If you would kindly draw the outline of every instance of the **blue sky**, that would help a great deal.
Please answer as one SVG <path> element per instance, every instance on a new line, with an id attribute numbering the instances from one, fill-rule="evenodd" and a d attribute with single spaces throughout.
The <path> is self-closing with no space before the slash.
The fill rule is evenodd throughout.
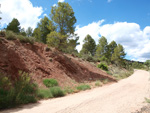
<path id="1" fill-rule="evenodd" d="M 10 0 L 2 0 L 0 1 L 1 5 L 1 9 L 3 21 L 2 19 L 1 24 L 1 29 L 9 23 L 14 17 L 18 19 L 21 24 L 22 27 L 26 28 L 30 26 L 34 28 L 35 28 L 37 24 L 40 20 L 45 15 L 49 16 L 51 9 L 51 7 L 59 1 L 62 2 L 68 2 L 72 7 L 75 13 L 75 16 L 77 20 L 76 27 L 76 33 L 80 36 L 80 40 L 78 41 L 82 44 L 76 48 L 79 50 L 81 50 L 83 42 L 84 37 L 88 34 L 90 34 L 95 40 L 97 44 L 99 42 L 98 41 L 101 36 L 105 36 L 110 43 L 113 40 L 123 45 L 127 54 L 126 58 L 131 60 L 135 60 L 144 61 L 148 59 L 150 59 L 150 0 Z"/>
<path id="2" fill-rule="evenodd" d="M 141 30 L 142 29 L 146 26 L 150 25 L 150 0 L 110 0 L 110 2 L 107 1 L 109 0 L 65 0 L 65 2 L 68 2 L 72 7 L 75 13 L 76 19 L 77 17 L 77 21 L 76 25 L 80 25 L 83 26 L 88 24 L 94 21 L 99 21 L 97 20 L 105 19 L 107 24 L 114 23 L 115 21 L 119 21 L 124 22 L 124 21 L 129 22 L 133 22 L 137 23 L 141 26 Z M 51 6 L 53 6 L 53 4 L 57 4 L 58 1 L 56 0 L 29 0 L 32 2 L 33 6 L 41 6 L 44 8 L 44 12 L 42 13 L 46 13 L 48 15 L 50 14 Z M 45 9 L 46 7 L 46 11 Z"/>

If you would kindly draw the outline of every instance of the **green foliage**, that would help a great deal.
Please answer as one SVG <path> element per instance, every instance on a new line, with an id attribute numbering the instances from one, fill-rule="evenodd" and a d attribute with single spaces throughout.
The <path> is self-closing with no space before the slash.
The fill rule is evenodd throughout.
<path id="1" fill-rule="evenodd" d="M 147 101 L 145 102 L 150 103 L 150 99 L 146 98 L 144 99 Z"/>
<path id="2" fill-rule="evenodd" d="M 24 28 L 23 27 L 20 31 L 20 35 L 25 36 L 26 36 L 26 33 Z"/>
<path id="3" fill-rule="evenodd" d="M 149 70 L 150 68 L 150 60 L 146 60 L 146 62 L 144 63 L 148 68 Z"/>
<path id="4" fill-rule="evenodd" d="M 33 102 L 36 102 L 37 90 L 38 88 L 36 84 L 32 83 L 28 73 L 22 72 L 20 70 L 19 74 L 20 72 L 20 76 L 17 78 L 16 79 L 14 83 L 15 92 L 16 98 L 15 97 L 16 101 L 16 104 L 25 104 Z"/>
<path id="5" fill-rule="evenodd" d="M 85 54 L 81 55 L 81 58 L 84 60 L 91 62 L 96 62 L 98 60 L 94 57 L 89 53 L 90 54 Z"/>
<path id="6" fill-rule="evenodd" d="M 121 44 L 117 44 L 119 45 L 114 49 L 114 53 L 112 54 L 111 61 L 116 64 L 123 65 L 125 63 L 124 58 L 126 54 L 125 54 L 123 46 Z"/>
<path id="7" fill-rule="evenodd" d="M 35 40 L 35 38 L 33 37 L 26 37 L 22 35 L 18 35 L 11 31 L 7 31 L 6 34 L 6 39 L 10 40 L 14 40 L 19 39 L 21 41 L 19 42 L 26 43 L 34 44 Z"/>
<path id="8" fill-rule="evenodd" d="M 51 93 L 53 97 L 61 97 L 65 95 L 64 91 L 59 87 L 54 87 L 50 88 Z"/>
<path id="9" fill-rule="evenodd" d="M 27 37 L 20 35 L 17 36 L 17 38 L 21 41 L 19 42 L 26 43 L 34 44 L 35 40 L 35 38 L 33 37 Z"/>
<path id="10" fill-rule="evenodd" d="M 115 65 L 113 65 L 109 67 L 109 72 L 113 74 L 111 75 L 117 79 L 115 80 L 118 80 L 126 78 L 133 74 L 133 69 L 131 68 L 128 70 Z"/>
<path id="11" fill-rule="evenodd" d="M 139 62 L 136 62 L 136 61 L 132 63 L 132 67 L 136 69 L 144 69 L 144 64 Z"/>
<path id="12" fill-rule="evenodd" d="M 62 35 L 73 34 L 75 30 L 74 24 L 76 23 L 76 19 L 74 15 L 74 12 L 72 8 L 68 3 L 62 2 L 58 2 L 58 4 L 59 5 L 55 6 L 52 7 L 50 16 L 52 20 L 53 21 L 55 26 L 56 26 L 56 31 L 60 33 Z"/>
<path id="13" fill-rule="evenodd" d="M 27 31 L 26 29 L 26 33 L 27 37 L 31 37 L 33 34 L 33 29 L 31 27 L 28 27 Z"/>
<path id="14" fill-rule="evenodd" d="M 17 38 L 17 36 L 14 32 L 10 31 L 6 31 L 6 39 L 11 40 L 16 40 Z"/>
<path id="15" fill-rule="evenodd" d="M 43 19 L 41 19 L 37 26 L 37 29 L 36 27 L 33 33 L 33 35 L 37 40 L 38 41 L 42 42 L 46 44 L 47 39 L 46 39 L 48 34 L 52 31 L 56 29 L 53 27 L 52 21 L 49 20 L 48 17 L 45 16 Z"/>
<path id="16" fill-rule="evenodd" d="M 38 92 L 38 98 L 42 99 L 45 98 L 45 99 L 49 98 L 53 98 L 53 96 L 50 90 L 48 89 L 39 89 Z"/>
<path id="17" fill-rule="evenodd" d="M 47 27 L 50 29 L 52 29 L 52 33 L 51 31 L 47 36 L 47 41 L 48 45 L 54 47 L 63 52 L 68 53 L 73 53 L 77 54 L 78 53 L 76 49 L 76 47 L 79 43 L 77 42 L 79 38 L 75 33 L 74 35 L 75 28 L 74 24 L 76 23 L 76 18 L 75 18 L 73 10 L 71 6 L 67 3 L 63 2 L 59 2 L 57 6 L 54 6 L 52 7 L 50 16 L 53 23 L 52 26 Z"/>
<path id="18" fill-rule="evenodd" d="M 109 58 L 108 54 L 109 50 L 108 52 L 108 46 L 107 39 L 103 36 L 102 36 L 99 41 L 99 45 L 98 43 L 96 50 L 96 54 L 97 58 L 101 60 L 102 57 Z"/>
<path id="19" fill-rule="evenodd" d="M 105 63 L 101 63 L 97 65 L 97 67 L 103 70 L 108 71 L 108 67 Z"/>
<path id="20" fill-rule="evenodd" d="M 113 41 L 108 45 L 109 53 L 109 59 L 111 59 L 113 52 L 114 54 L 114 50 L 117 46 L 117 43 L 114 41 Z"/>
<path id="21" fill-rule="evenodd" d="M 93 38 L 89 35 L 87 35 L 84 40 L 83 43 L 84 41 L 83 47 L 82 45 L 82 50 L 79 52 L 82 54 L 89 54 L 90 53 L 93 57 L 95 55 L 96 45 L 96 44 Z"/>
<path id="22" fill-rule="evenodd" d="M 43 40 L 41 36 L 42 34 L 39 28 L 35 28 L 33 32 L 33 36 L 34 36 L 37 42 L 42 42 L 42 40 Z M 43 43 L 44 43 L 44 42 L 43 41 Z"/>
<path id="23" fill-rule="evenodd" d="M 98 80 L 95 82 L 95 86 L 102 86 L 103 83 L 99 80 Z"/>
<path id="24" fill-rule="evenodd" d="M 20 31 L 20 25 L 19 21 L 15 18 L 13 18 L 13 19 L 8 25 L 6 29 L 8 32 L 9 30 L 14 32 L 15 33 L 19 33 Z"/>
<path id="25" fill-rule="evenodd" d="M 69 87 L 65 87 L 64 90 L 65 93 L 69 94 L 74 92 L 74 90 L 73 89 Z"/>
<path id="26" fill-rule="evenodd" d="M 90 85 L 85 84 L 77 86 L 77 90 L 84 90 L 91 89 Z"/>
<path id="27" fill-rule="evenodd" d="M 52 47 L 54 47 L 60 50 L 61 50 L 66 47 L 66 43 L 67 43 L 66 39 L 67 37 L 63 35 L 60 35 L 62 34 L 55 32 L 57 31 L 55 31 L 51 32 L 49 35 L 48 33 L 47 40 L 47 44 Z"/>
<path id="28" fill-rule="evenodd" d="M 74 35 L 70 36 L 67 42 L 67 48 L 65 49 L 66 51 L 64 52 L 72 54 L 78 54 L 78 52 L 76 48 L 76 46 L 80 44 L 79 41 L 78 43 L 79 37 L 78 38 L 77 34 L 72 34 Z"/>
<path id="29" fill-rule="evenodd" d="M 6 36 L 6 32 L 2 30 L 0 32 L 0 37 L 5 37 Z"/>
<path id="30" fill-rule="evenodd" d="M 14 80 L 13 81 L 8 77 L 5 75 L 1 73 L 0 74 L 0 109 L 3 109 L 15 106 L 15 105 L 31 103 L 32 102 L 36 102 L 37 91 L 37 87 L 38 88 L 36 84 L 32 83 L 30 79 L 29 74 L 22 72 L 20 72 L 20 76 Z"/>
<path id="31" fill-rule="evenodd" d="M 116 80 L 120 80 L 128 77 L 134 73 L 132 72 L 120 72 L 119 74 L 115 74 L 112 76 L 116 78 Z"/>
<path id="32" fill-rule="evenodd" d="M 51 87 L 58 86 L 58 84 L 57 80 L 53 79 L 45 79 L 44 78 L 43 83 L 46 87 Z"/>
<path id="33" fill-rule="evenodd" d="M 109 81 L 110 80 L 106 78 L 105 80 L 104 78 L 102 82 L 105 84 L 107 84 Z"/>

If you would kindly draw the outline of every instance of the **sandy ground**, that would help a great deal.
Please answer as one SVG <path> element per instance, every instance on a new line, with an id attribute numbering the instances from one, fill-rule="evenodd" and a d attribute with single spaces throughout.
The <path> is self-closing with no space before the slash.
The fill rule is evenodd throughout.
<path id="1" fill-rule="evenodd" d="M 149 78 L 150 76 L 149 72 L 144 71 L 140 70 L 136 70 L 134 74 L 131 76 L 116 83 L 102 87 L 96 88 L 91 90 L 85 91 L 71 95 L 65 97 L 47 100 L 40 101 L 39 103 L 26 105 L 20 108 L 7 110 L 0 112 L 3 113 L 130 113 L 135 112 L 135 111 L 140 109 L 148 103 L 145 103 L 145 97 L 150 97 L 150 82 Z"/>

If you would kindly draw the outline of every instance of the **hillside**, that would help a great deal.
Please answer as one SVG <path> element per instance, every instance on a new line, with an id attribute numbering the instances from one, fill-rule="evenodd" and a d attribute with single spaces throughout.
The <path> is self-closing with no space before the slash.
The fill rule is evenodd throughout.
<path id="1" fill-rule="evenodd" d="M 1 70 L 9 75 L 11 75 L 12 79 L 18 76 L 18 72 L 20 70 L 30 73 L 31 75 L 32 80 L 36 81 L 41 87 L 42 85 L 42 80 L 45 78 L 54 78 L 58 81 L 60 86 L 67 86 L 73 84 L 75 80 L 75 82 L 79 82 L 92 81 L 100 79 L 108 79 L 111 81 L 116 81 L 114 78 L 103 71 L 97 68 L 93 65 L 88 62 L 83 61 L 70 55 L 66 55 L 61 52 L 57 50 L 52 48 L 48 48 L 47 45 L 45 45 L 41 43 L 34 43 L 33 45 L 28 43 L 22 43 L 18 40 L 11 41 L 6 39 L 2 37 L 0 37 L 0 68 Z"/>

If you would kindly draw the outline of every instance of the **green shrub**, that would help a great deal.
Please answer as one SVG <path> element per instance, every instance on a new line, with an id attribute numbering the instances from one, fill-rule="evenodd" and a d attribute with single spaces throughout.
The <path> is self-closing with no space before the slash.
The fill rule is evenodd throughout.
<path id="1" fill-rule="evenodd" d="M 113 74 L 109 71 L 105 71 L 107 72 L 107 74 L 111 75 Z"/>
<path id="2" fill-rule="evenodd" d="M 6 39 L 10 40 L 14 40 L 19 39 L 21 41 L 19 42 L 26 43 L 34 44 L 35 40 L 35 38 L 33 37 L 27 37 L 22 35 L 18 35 L 11 31 L 7 31 L 6 34 Z"/>
<path id="3" fill-rule="evenodd" d="M 14 80 L 12 81 L 10 78 L 5 76 L 1 73 L 0 74 L 0 109 L 3 109 L 15 106 L 16 105 L 31 103 L 38 101 L 36 100 L 37 94 L 37 87 L 38 89 L 37 85 L 31 82 L 30 78 L 28 73 L 20 72 L 20 76 Z"/>
<path id="4" fill-rule="evenodd" d="M 91 89 L 90 85 L 82 84 L 84 85 L 77 86 L 77 90 L 84 90 Z"/>
<path id="5" fill-rule="evenodd" d="M 98 80 L 95 82 L 95 86 L 102 86 L 102 82 Z"/>
<path id="6" fill-rule="evenodd" d="M 65 87 L 64 90 L 65 93 L 69 94 L 74 92 L 74 90 L 69 87 Z"/>
<path id="7" fill-rule="evenodd" d="M 102 81 L 105 85 L 106 84 L 109 82 L 109 78 L 108 80 L 107 78 Z"/>
<path id="8" fill-rule="evenodd" d="M 26 43 L 34 44 L 35 40 L 35 38 L 33 37 L 26 37 L 22 35 L 18 35 L 17 38 L 21 41 L 19 42 Z"/>
<path id="9" fill-rule="evenodd" d="M 39 89 L 38 92 L 38 98 L 42 99 L 45 98 L 52 98 L 53 96 L 50 90 L 48 89 Z"/>
<path id="10" fill-rule="evenodd" d="M 0 31 L 0 35 L 1 37 L 5 37 L 6 36 L 6 32 L 4 31 Z"/>
<path id="11" fill-rule="evenodd" d="M 86 54 L 85 54 L 81 56 L 82 60 L 85 60 L 91 62 L 96 62 L 98 60 L 96 58 L 90 55 Z"/>
<path id="12" fill-rule="evenodd" d="M 101 63 L 97 65 L 97 67 L 103 70 L 108 71 L 108 66 L 106 64 L 102 63 Z"/>
<path id="13" fill-rule="evenodd" d="M 30 77 L 28 73 L 20 71 L 19 74 L 20 72 L 20 76 L 16 79 L 14 84 L 16 99 L 16 104 L 24 104 L 36 102 L 36 100 L 37 92 L 38 88 L 36 84 L 32 83 Z"/>
<path id="14" fill-rule="evenodd" d="M 7 31 L 6 34 L 6 39 L 11 40 L 16 40 L 17 39 L 17 35 L 13 32 L 11 31 Z"/>
<path id="15" fill-rule="evenodd" d="M 8 108 L 12 106 L 13 106 L 14 99 L 15 95 L 14 88 L 13 89 L 12 84 L 9 78 L 3 75 L 3 73 L 0 73 L 0 109 L 3 109 Z"/>
<path id="16" fill-rule="evenodd" d="M 150 99 L 146 98 L 144 99 L 147 101 L 145 102 L 150 103 Z"/>
<path id="17" fill-rule="evenodd" d="M 54 87 L 50 88 L 51 93 L 53 97 L 61 97 L 65 95 L 64 91 L 59 87 Z"/>
<path id="18" fill-rule="evenodd" d="M 58 86 L 58 84 L 57 80 L 53 79 L 45 79 L 44 78 L 43 83 L 46 87 L 51 87 Z"/>

